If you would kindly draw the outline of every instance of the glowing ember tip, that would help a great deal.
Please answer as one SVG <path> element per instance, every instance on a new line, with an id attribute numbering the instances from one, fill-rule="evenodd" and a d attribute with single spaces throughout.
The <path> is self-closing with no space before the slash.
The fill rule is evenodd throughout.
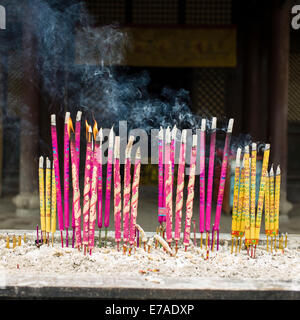
<path id="1" fill-rule="evenodd" d="M 94 121 L 93 132 L 94 139 L 96 140 L 96 138 L 98 131 L 97 123 L 98 122 Z"/>
<path id="2" fill-rule="evenodd" d="M 74 129 L 71 117 L 69 117 L 68 120 L 67 124 L 68 122 L 68 134 L 70 137 L 71 129 L 74 134 Z"/>

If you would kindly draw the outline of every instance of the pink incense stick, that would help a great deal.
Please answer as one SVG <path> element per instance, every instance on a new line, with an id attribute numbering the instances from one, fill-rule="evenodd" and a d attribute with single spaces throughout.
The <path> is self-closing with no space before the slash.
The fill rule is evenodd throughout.
<path id="1" fill-rule="evenodd" d="M 177 186 L 176 204 L 175 223 L 175 234 L 174 239 L 177 241 L 181 240 L 180 239 L 181 225 L 182 212 L 183 202 L 183 196 L 185 171 L 186 143 L 186 130 L 182 131 L 181 139 L 180 154 L 178 167 Z"/>
<path id="2" fill-rule="evenodd" d="M 56 194 L 57 202 L 57 209 L 58 217 L 59 229 L 61 232 L 61 238 L 62 248 L 63 246 L 63 229 L 64 231 L 63 214 L 62 199 L 61 192 L 60 173 L 59 169 L 58 148 L 57 140 L 56 123 L 56 117 L 53 113 L 53 115 L 51 115 L 51 133 L 52 139 L 53 157 L 54 167 L 56 186 L 56 190 L 57 196 Z"/>
<path id="3" fill-rule="evenodd" d="M 78 164 L 77 165 L 79 169 L 80 163 L 80 143 L 81 125 L 81 118 L 82 112 L 80 111 L 78 111 L 76 116 L 75 133 L 75 145 L 76 149 L 77 159 Z M 74 249 L 75 235 L 75 222 L 74 207 L 72 204 L 72 225 L 73 233 L 72 246 Z"/>
<path id="4" fill-rule="evenodd" d="M 129 229 L 130 207 L 130 203 L 131 181 L 131 172 L 130 174 L 131 166 L 131 151 L 134 140 L 134 136 L 130 136 L 129 139 L 126 149 L 125 154 L 125 162 L 124 179 L 124 183 L 123 204 L 123 240 L 125 244 L 129 241 Z"/>
<path id="5" fill-rule="evenodd" d="M 97 181 L 99 162 L 98 162 L 100 150 L 100 134 L 99 131 L 96 137 L 94 153 L 93 162 L 92 172 L 91 189 L 90 211 L 89 214 L 89 245 L 90 255 L 92 252 L 93 247 L 94 249 L 94 237 L 95 229 L 96 217 L 97 189 Z"/>
<path id="6" fill-rule="evenodd" d="M 103 193 L 102 180 L 103 171 L 102 170 L 102 146 L 101 144 L 103 140 L 103 132 L 101 127 L 99 132 L 100 140 L 98 164 L 98 180 L 97 184 L 98 196 L 97 195 L 98 201 L 98 227 L 100 230 L 101 232 L 102 224 L 102 198 Z"/>
<path id="7" fill-rule="evenodd" d="M 201 127 L 200 140 L 200 195 L 199 200 L 200 198 L 199 211 L 199 229 L 200 233 L 204 233 L 204 228 L 205 208 L 205 139 L 206 123 L 206 119 L 202 119 Z"/>
<path id="8" fill-rule="evenodd" d="M 119 248 L 119 243 L 121 240 L 121 185 L 120 164 L 120 137 L 116 135 L 115 140 L 114 157 L 115 161 L 114 166 L 114 210 L 115 232 L 115 240 L 117 244 Z"/>
<path id="9" fill-rule="evenodd" d="M 109 227 L 110 213 L 110 207 L 111 191 L 112 173 L 113 153 L 114 132 L 112 127 L 110 131 L 109 138 L 108 154 L 107 167 L 106 185 L 105 202 L 105 211 L 104 222 L 104 226 L 106 229 Z"/>
<path id="10" fill-rule="evenodd" d="M 176 139 L 177 128 L 175 124 L 171 132 L 171 139 L 170 154 L 170 158 L 172 166 L 172 186 L 173 188 L 174 175 L 175 157 Z"/>
<path id="11" fill-rule="evenodd" d="M 76 245 L 78 249 L 81 245 L 81 223 L 80 225 L 81 217 L 80 192 L 79 183 L 79 171 L 76 151 L 75 142 L 75 138 L 74 134 L 71 134 L 70 143 L 71 155 L 72 175 L 73 197 L 74 214 L 75 222 L 75 231 Z"/>
<path id="12" fill-rule="evenodd" d="M 166 217 L 166 235 L 167 241 L 169 244 L 172 240 L 172 163 L 170 157 L 170 142 L 171 144 L 170 136 L 170 132 L 169 128 L 167 128 L 166 135 L 166 144 L 165 165 L 165 185 Z"/>
<path id="13" fill-rule="evenodd" d="M 164 193 L 163 202 L 163 206 L 165 209 L 164 213 L 165 215 L 163 220 L 165 223 L 166 219 L 167 210 L 166 205 L 166 189 L 165 189 L 167 177 L 168 172 L 169 168 L 168 166 L 170 158 L 170 143 L 171 142 L 167 143 L 166 138 L 167 136 L 170 137 L 170 129 L 171 128 L 167 127 L 165 135 L 164 148 L 164 185 L 163 183 L 164 187 L 163 189 Z"/>
<path id="14" fill-rule="evenodd" d="M 132 187 L 131 211 L 130 232 L 130 245 L 133 245 L 135 240 L 136 228 L 137 210 L 138 206 L 139 188 L 140 175 L 141 163 L 141 157 L 140 148 L 138 148 L 136 154 L 136 155 L 133 180 Z"/>
<path id="15" fill-rule="evenodd" d="M 162 126 L 159 131 L 158 138 L 158 162 L 159 160 L 158 167 L 158 183 L 159 187 L 158 194 L 158 220 L 161 225 L 165 220 L 165 214 L 164 193 L 164 168 L 163 161 L 164 163 L 163 156 L 163 131 Z"/>
<path id="16" fill-rule="evenodd" d="M 220 220 L 224 193 L 226 177 L 227 172 L 228 156 L 231 136 L 234 119 L 230 119 L 229 122 L 226 136 L 224 149 L 223 153 L 223 157 L 221 169 L 220 181 L 218 194 L 216 212 L 214 227 L 218 234 L 219 232 Z M 217 250 L 218 248 L 218 240 L 217 242 Z"/>
<path id="17" fill-rule="evenodd" d="M 69 181 L 69 155 L 70 151 L 69 142 L 70 129 L 69 124 L 70 113 L 66 112 L 65 116 L 64 133 L 64 220 L 66 232 L 66 245 L 68 248 L 68 239 L 69 217 L 69 188 L 70 190 Z"/>
<path id="18" fill-rule="evenodd" d="M 91 168 L 92 164 L 91 160 L 92 156 L 92 141 L 91 134 L 92 136 L 92 131 L 90 126 L 88 126 L 87 142 L 86 151 L 85 172 L 84 184 L 83 205 L 83 244 L 85 247 L 88 245 L 89 219 L 90 198 L 91 180 L 90 178 L 91 174 Z"/>
<path id="19" fill-rule="evenodd" d="M 211 130 L 212 130 L 211 134 L 210 143 L 209 167 L 208 170 L 207 191 L 206 211 L 205 228 L 207 233 L 211 232 L 210 231 L 211 217 L 211 206 L 212 202 L 213 186 L 214 165 L 215 154 L 216 136 L 216 124 L 217 118 L 213 116 Z"/>
<path id="20" fill-rule="evenodd" d="M 191 221 L 193 213 L 194 188 L 195 180 L 196 161 L 197 151 L 197 135 L 193 135 L 193 140 L 191 152 L 190 169 L 188 187 L 188 191 L 186 203 L 186 217 L 185 224 L 184 237 L 183 244 L 185 245 L 186 249 L 190 242 L 190 237 Z"/>

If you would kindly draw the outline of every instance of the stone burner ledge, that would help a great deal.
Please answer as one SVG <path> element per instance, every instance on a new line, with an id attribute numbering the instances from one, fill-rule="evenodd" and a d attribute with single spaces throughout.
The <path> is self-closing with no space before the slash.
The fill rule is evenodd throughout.
<path id="1" fill-rule="evenodd" d="M 259 299 L 300 299 L 300 281 L 282 281 L 247 279 L 242 280 L 218 278 L 169 278 L 165 277 L 161 283 L 157 283 L 145 282 L 142 277 L 134 277 L 125 279 L 118 277 L 110 277 L 100 278 L 96 276 L 86 275 L 70 275 L 44 274 L 42 275 L 25 273 L 18 275 L 5 275 L 5 286 L 0 287 L 0 299 L 54 299 L 52 298 L 62 299 L 154 299 L 240 299 L 254 300 Z M 26 230 L 1 230 L 0 237 L 4 237 L 7 233 L 20 235 L 26 233 L 29 239 L 35 239 L 35 232 Z M 289 235 L 288 247 L 297 249 L 300 249 L 300 236 L 296 235 Z M 231 246 L 231 238 L 229 234 L 220 234 L 220 239 L 224 245 Z M 108 238 L 113 237 L 114 232 L 108 232 Z M 61 239 L 57 231 L 56 240 Z M 150 236 L 154 234 L 149 232 L 146 236 Z M 266 240 L 262 235 L 262 243 Z M 201 238 L 198 233 L 197 238 Z"/>

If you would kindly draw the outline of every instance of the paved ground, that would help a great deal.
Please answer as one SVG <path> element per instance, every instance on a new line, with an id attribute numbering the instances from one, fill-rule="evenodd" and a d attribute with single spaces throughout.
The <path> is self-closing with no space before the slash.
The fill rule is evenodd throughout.
<path id="1" fill-rule="evenodd" d="M 147 231 L 155 231 L 158 224 L 157 219 L 157 188 L 154 186 L 141 186 L 140 191 L 139 208 L 137 222 Z M 15 211 L 15 207 L 12 202 L 10 197 L 0 198 L 0 229 L 34 229 L 39 222 L 39 213 L 37 213 L 33 216 L 29 217 L 17 217 Z M 296 204 L 290 213 L 288 221 L 280 221 L 280 232 L 286 232 L 295 234 L 300 233 L 300 204 Z M 231 215 L 222 214 L 221 221 L 221 229 L 220 231 L 225 233 L 230 232 L 231 226 Z M 194 202 L 194 216 L 196 220 L 196 224 L 198 227 L 199 205 L 198 200 Z M 111 210 L 111 220 L 112 222 L 113 213 Z M 213 213 L 212 224 L 214 220 L 214 215 Z M 112 226 L 108 229 L 112 231 Z M 214 209 L 212 211 L 214 214 Z"/>

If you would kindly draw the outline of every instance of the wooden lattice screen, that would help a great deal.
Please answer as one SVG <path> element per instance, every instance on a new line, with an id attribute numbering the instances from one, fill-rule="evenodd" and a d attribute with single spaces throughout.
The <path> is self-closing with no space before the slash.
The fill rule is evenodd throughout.
<path id="1" fill-rule="evenodd" d="M 226 99 L 226 69 L 220 68 L 195 68 L 194 93 L 194 100 L 196 105 L 194 107 L 200 115 L 209 116 L 224 116 L 226 113 L 225 103 Z"/>
<path id="2" fill-rule="evenodd" d="M 291 53 L 289 57 L 289 80 L 288 103 L 288 120 L 291 121 L 300 121 L 300 53 Z"/>

